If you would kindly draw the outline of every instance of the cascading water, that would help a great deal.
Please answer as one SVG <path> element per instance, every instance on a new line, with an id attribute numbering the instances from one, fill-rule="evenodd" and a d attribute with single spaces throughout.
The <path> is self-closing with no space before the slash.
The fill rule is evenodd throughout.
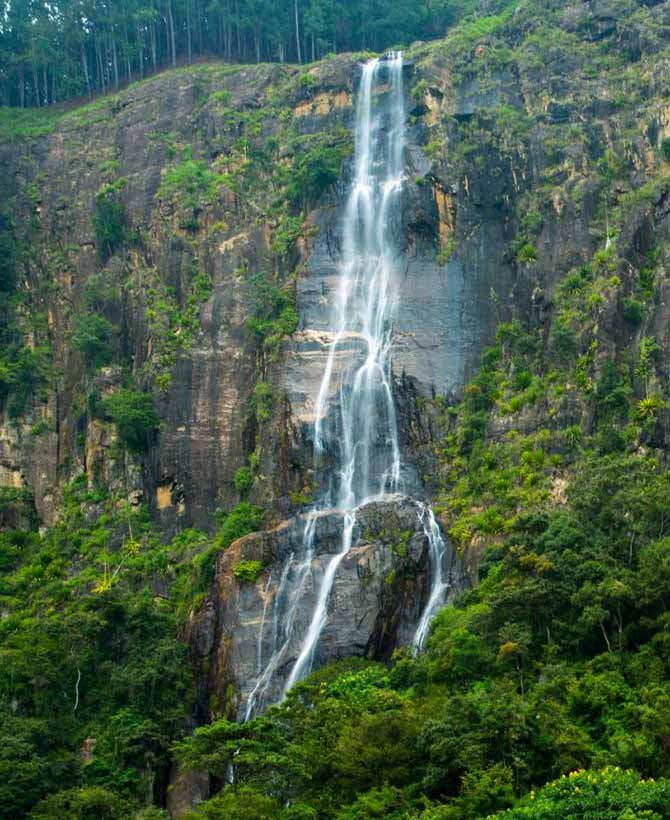
<path id="1" fill-rule="evenodd" d="M 419 503 L 421 524 L 429 544 L 430 560 L 432 577 L 431 590 L 413 638 L 412 644 L 415 651 L 421 651 L 428 636 L 430 624 L 439 607 L 443 604 L 449 584 L 444 575 L 444 560 L 446 552 L 446 545 L 439 526 L 432 511 L 428 505 Z"/>
<path id="2" fill-rule="evenodd" d="M 334 333 L 315 404 L 314 457 L 322 488 L 314 510 L 304 515 L 303 541 L 298 554 L 292 553 L 284 567 L 274 598 L 270 656 L 261 672 L 261 660 L 267 618 L 262 617 L 258 641 L 259 675 L 246 703 L 245 720 L 261 709 L 272 694 L 275 677 L 293 656 L 297 658 L 284 678 L 283 694 L 309 673 L 327 617 L 329 601 L 338 567 L 352 547 L 358 506 L 402 490 L 402 464 L 391 375 L 392 320 L 397 306 L 397 270 L 401 252 L 394 238 L 400 235 L 401 198 L 403 185 L 405 119 L 402 54 L 393 52 L 383 59 L 372 59 L 363 66 L 356 112 L 354 173 L 344 213 L 339 288 L 330 323 Z M 430 547 L 432 582 L 427 604 L 420 619 L 412 644 L 421 650 L 431 619 L 444 599 L 446 588 L 442 567 L 446 547 L 435 518 L 427 506 L 419 504 L 419 516 Z M 318 579 L 314 565 L 315 532 L 320 517 L 336 509 L 342 517 L 341 549 L 327 559 Z M 297 610 L 307 595 L 313 602 L 310 619 L 298 635 Z M 375 90 L 384 95 L 383 104 L 373 110 Z"/>

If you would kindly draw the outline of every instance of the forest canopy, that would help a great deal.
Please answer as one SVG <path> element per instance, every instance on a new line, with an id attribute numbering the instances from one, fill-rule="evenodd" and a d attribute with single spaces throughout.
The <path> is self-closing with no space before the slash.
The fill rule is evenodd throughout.
<path id="1" fill-rule="evenodd" d="M 0 105 L 43 106 L 70 98 L 116 89 L 123 83 L 156 72 L 159 68 L 209 55 L 233 62 L 309 62 L 332 52 L 372 49 L 381 50 L 417 39 L 442 36 L 450 24 L 476 7 L 474 0 L 268 0 L 60 0 L 57 4 L 43 0 L 2 0 L 0 19 Z"/>

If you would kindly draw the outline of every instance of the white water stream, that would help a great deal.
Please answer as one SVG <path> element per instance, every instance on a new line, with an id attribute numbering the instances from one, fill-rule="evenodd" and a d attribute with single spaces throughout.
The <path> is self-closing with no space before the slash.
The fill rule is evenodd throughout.
<path id="1" fill-rule="evenodd" d="M 300 639 L 298 656 L 284 681 L 283 694 L 310 672 L 319 640 L 327 620 L 329 602 L 338 567 L 351 548 L 358 506 L 402 490 L 402 463 L 391 377 L 391 354 L 393 321 L 398 305 L 397 267 L 401 252 L 393 238 L 392 221 L 400 213 L 404 164 L 405 118 L 402 54 L 393 52 L 383 59 L 372 59 L 363 66 L 356 111 L 354 173 L 344 213 L 339 287 L 331 322 L 333 336 L 315 404 L 314 457 L 316 467 L 327 465 L 323 491 L 313 510 L 304 516 L 303 544 L 298 561 L 293 552 L 284 566 L 274 598 L 270 658 L 261 666 L 269 580 L 258 642 L 258 679 L 246 702 L 245 720 L 265 706 L 274 677 L 287 662 L 296 627 L 296 614 L 306 591 L 311 588 L 315 599 L 308 626 Z M 444 601 L 447 589 L 442 566 L 447 548 L 431 509 L 419 503 L 419 518 L 430 547 L 431 589 L 412 642 L 417 651 L 423 647 L 432 617 Z M 312 577 L 316 528 L 319 516 L 335 509 L 343 516 L 341 549 L 327 559 L 320 579 Z M 375 91 L 384 101 L 376 107 Z"/>

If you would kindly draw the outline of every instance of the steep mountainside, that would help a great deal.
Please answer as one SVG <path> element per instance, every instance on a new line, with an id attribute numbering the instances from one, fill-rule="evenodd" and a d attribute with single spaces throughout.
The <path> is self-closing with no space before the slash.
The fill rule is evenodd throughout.
<path id="1" fill-rule="evenodd" d="M 439 41 L 413 44 L 403 55 L 404 177 L 396 227 L 401 258 L 392 349 L 392 391 L 403 463 L 412 474 L 411 492 L 362 505 L 331 596 L 312 675 L 277 706 L 241 725 L 235 721 L 279 699 L 276 678 L 258 696 L 265 624 L 271 624 L 282 571 L 303 539 L 322 467 L 314 455 L 315 401 L 330 348 L 327 319 L 346 242 L 342 216 L 355 172 L 354 128 L 364 54 L 337 56 L 305 67 L 204 65 L 169 72 L 83 107 L 61 112 L 1 113 L 0 245 L 0 573 L 0 705 L 4 724 L 0 817 L 160 817 L 159 805 L 177 815 L 209 796 L 192 818 L 390 818 L 563 817 L 570 799 L 574 816 L 625 817 L 670 814 L 669 786 L 636 777 L 670 777 L 666 715 L 670 675 L 667 628 L 670 395 L 670 3 L 625 1 L 486 3 Z M 435 569 L 421 501 L 434 508 L 448 557 L 449 600 L 422 655 L 405 652 L 429 595 Z M 316 522 L 312 573 L 322 575 L 342 540 L 343 516 L 326 512 Z M 594 770 L 543 788 L 534 814 L 532 789 L 581 767 Z M 381 77 L 377 91 L 380 107 L 393 89 Z"/>

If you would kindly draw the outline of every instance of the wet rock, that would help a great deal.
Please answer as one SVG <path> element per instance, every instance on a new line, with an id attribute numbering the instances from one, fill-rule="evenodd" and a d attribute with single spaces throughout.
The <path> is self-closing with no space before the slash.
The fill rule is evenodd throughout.
<path id="1" fill-rule="evenodd" d="M 209 653 L 209 702 L 215 704 L 214 713 L 243 718 L 248 699 L 252 697 L 256 710 L 278 700 L 301 649 L 302 639 L 310 624 L 324 572 L 330 562 L 342 549 L 344 518 L 342 511 L 330 510 L 310 519 L 309 513 L 284 522 L 272 530 L 250 535 L 235 542 L 218 560 L 212 605 L 216 613 L 215 642 Z M 388 658 L 395 647 L 410 643 L 429 592 L 430 576 L 427 539 L 422 525 L 418 503 L 404 496 L 392 496 L 362 506 L 357 512 L 351 547 L 337 568 L 324 625 L 314 658 L 314 668 L 336 659 L 354 655 L 382 659 Z M 255 583 L 242 583 L 235 578 L 235 567 L 242 561 L 258 561 L 264 566 Z M 446 559 L 452 594 L 463 588 L 466 579 L 454 554 Z M 305 551 L 305 532 L 311 521 L 314 527 L 314 553 L 310 558 Z M 196 630 L 191 642 L 205 648 L 210 637 L 201 637 Z M 263 679 L 263 673 L 275 658 L 274 674 Z M 202 628 L 211 636 L 213 623 L 209 617 Z M 300 575 L 305 561 L 309 569 Z"/>

